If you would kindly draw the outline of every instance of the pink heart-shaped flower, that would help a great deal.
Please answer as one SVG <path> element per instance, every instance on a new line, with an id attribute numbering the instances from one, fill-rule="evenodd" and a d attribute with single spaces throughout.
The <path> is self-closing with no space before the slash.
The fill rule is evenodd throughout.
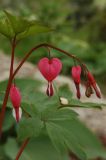
<path id="1" fill-rule="evenodd" d="M 72 69 L 72 77 L 74 81 L 74 82 L 79 84 L 80 82 L 81 71 L 81 67 L 79 66 L 73 66 Z"/>
<path id="2" fill-rule="evenodd" d="M 78 66 L 73 66 L 72 69 L 72 77 L 74 81 L 76 87 L 77 93 L 77 98 L 79 98 L 79 100 L 81 96 L 80 89 L 80 85 L 79 87 L 80 81 L 81 72 L 81 68 L 78 64 Z"/>
<path id="3" fill-rule="evenodd" d="M 57 58 L 55 58 L 49 59 L 45 57 L 41 59 L 38 64 L 38 67 L 40 71 L 46 80 L 50 82 L 54 80 L 59 74 L 60 73 L 62 68 L 62 64 L 60 60 Z"/>

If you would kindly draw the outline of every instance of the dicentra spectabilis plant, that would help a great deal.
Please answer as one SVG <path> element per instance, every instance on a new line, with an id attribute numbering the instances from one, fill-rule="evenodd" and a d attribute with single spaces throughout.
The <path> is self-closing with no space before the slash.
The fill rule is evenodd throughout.
<path id="1" fill-rule="evenodd" d="M 70 66 L 71 70 L 71 74 L 76 90 L 76 96 L 79 100 L 81 97 L 81 90 L 80 86 L 81 82 L 81 76 L 85 81 L 85 96 L 90 97 L 94 92 L 98 98 L 101 98 L 100 90 L 97 85 L 96 81 L 91 73 L 88 69 L 86 65 L 78 58 L 72 54 L 69 53 L 61 49 L 50 44 L 43 43 L 36 46 L 31 49 L 20 62 L 16 69 L 14 66 L 14 59 L 15 51 L 16 47 L 22 39 L 26 37 L 31 35 L 53 31 L 54 30 L 39 23 L 35 20 L 27 20 L 26 18 L 20 17 L 15 16 L 6 11 L 2 13 L 0 20 L 0 33 L 7 37 L 11 43 L 11 59 L 10 72 L 8 81 L 5 93 L 3 102 L 1 107 L 0 118 L 0 137 L 2 137 L 2 129 L 5 116 L 6 106 L 8 106 L 8 99 L 11 101 L 12 113 L 16 121 L 15 123 L 18 127 L 18 137 L 21 137 L 22 140 L 25 139 L 17 155 L 16 156 L 15 160 L 18 160 L 29 141 L 31 137 L 36 137 L 40 134 L 42 130 L 46 128 L 47 134 L 50 138 L 57 150 L 66 150 L 68 155 L 71 152 L 75 154 L 79 159 L 84 160 L 89 159 L 86 155 L 88 150 L 92 148 L 93 153 L 93 148 L 97 151 L 95 156 L 99 156 L 100 149 L 104 154 L 104 150 L 98 139 L 78 120 L 77 115 L 70 107 L 95 107 L 100 108 L 99 104 L 91 104 L 87 103 L 85 104 L 77 100 L 73 99 L 66 87 L 60 90 L 58 95 L 58 88 L 55 93 L 55 88 L 53 83 L 58 76 L 61 72 L 64 66 L 61 60 L 52 54 L 52 56 L 50 55 L 51 49 L 56 50 L 62 54 L 63 54 L 75 62 L 75 66 Z M 47 56 L 39 59 L 38 64 L 38 68 L 42 75 L 48 83 L 46 91 L 43 96 L 42 92 L 39 97 L 39 92 L 32 92 L 27 94 L 26 101 L 24 96 L 24 103 L 23 100 L 23 94 L 21 93 L 21 89 L 16 82 L 14 82 L 15 77 L 25 62 L 33 52 L 40 48 L 44 48 L 43 47 L 47 49 Z M 28 97 L 33 99 L 33 101 L 29 102 Z M 33 96 L 38 96 L 37 98 L 33 98 Z M 95 142 L 92 147 L 92 141 Z M 46 98 L 50 96 L 52 98 Z M 83 138 L 89 140 L 83 140 Z M 48 55 L 48 50 L 50 51 Z M 23 111 L 23 116 L 21 115 Z M 30 87 L 30 85 L 27 86 Z"/>

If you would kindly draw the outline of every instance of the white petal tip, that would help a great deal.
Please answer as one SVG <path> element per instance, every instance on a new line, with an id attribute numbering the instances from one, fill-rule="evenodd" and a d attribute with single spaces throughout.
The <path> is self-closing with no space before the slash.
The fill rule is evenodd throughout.
<path id="1" fill-rule="evenodd" d="M 17 120 L 16 111 L 13 107 L 12 114 L 15 119 L 17 123 L 19 122 L 22 116 L 22 110 L 19 106 L 19 112 L 18 113 L 19 115 L 18 116 L 19 118 Z"/>
<path id="2" fill-rule="evenodd" d="M 65 97 L 60 97 L 60 103 L 63 105 L 68 105 L 69 104 L 68 99 L 64 98 Z"/>

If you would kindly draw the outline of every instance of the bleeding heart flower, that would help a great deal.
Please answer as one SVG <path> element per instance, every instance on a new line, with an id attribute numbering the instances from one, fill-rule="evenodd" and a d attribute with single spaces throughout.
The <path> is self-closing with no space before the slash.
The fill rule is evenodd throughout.
<path id="1" fill-rule="evenodd" d="M 22 112 L 22 111 L 20 107 L 21 101 L 21 95 L 19 90 L 13 83 L 10 90 L 10 99 L 14 108 L 13 109 L 13 115 L 15 118 L 18 123 L 21 118 Z"/>
<path id="2" fill-rule="evenodd" d="M 90 86 L 92 86 L 95 91 L 96 94 L 98 98 L 101 98 L 101 94 L 99 89 L 98 88 L 97 83 L 96 85 L 96 81 L 92 74 L 89 72 L 88 71 L 87 75 Z"/>
<path id="3" fill-rule="evenodd" d="M 58 76 L 61 71 L 62 67 L 62 65 L 61 61 L 57 58 L 55 58 L 49 59 L 45 57 L 41 59 L 38 64 L 38 67 L 40 71 L 44 77 L 48 82 L 47 92 L 46 90 L 46 92 L 48 96 L 52 96 L 53 94 L 53 90 L 52 81 Z"/>
<path id="4" fill-rule="evenodd" d="M 77 97 L 80 99 L 81 96 L 80 89 L 79 85 L 81 80 L 80 78 L 81 74 L 81 67 L 79 66 L 73 66 L 72 69 L 72 77 L 74 81 L 76 87 L 77 93 Z"/>

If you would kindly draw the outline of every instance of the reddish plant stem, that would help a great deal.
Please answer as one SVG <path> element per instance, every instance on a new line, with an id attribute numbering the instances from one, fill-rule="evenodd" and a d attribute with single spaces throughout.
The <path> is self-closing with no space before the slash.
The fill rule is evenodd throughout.
<path id="1" fill-rule="evenodd" d="M 14 60 L 14 55 L 16 44 L 16 36 L 15 36 L 12 42 L 12 48 L 11 59 L 10 72 L 10 76 L 8 77 L 12 77 L 13 73 Z"/>
<path id="2" fill-rule="evenodd" d="M 34 51 L 38 49 L 39 48 L 43 47 L 47 47 L 57 50 L 62 53 L 73 59 L 74 59 L 80 63 L 85 69 L 87 69 L 85 65 L 83 64 L 81 60 L 72 54 L 69 53 L 61 49 L 49 44 L 44 43 L 42 44 L 41 44 L 33 48 L 28 52 L 20 63 L 18 67 L 16 69 L 13 74 L 13 79 L 14 77 L 17 73 L 26 60 L 27 60 L 32 53 Z"/>
<path id="3" fill-rule="evenodd" d="M 0 139 L 2 135 L 2 127 L 4 119 L 5 112 L 8 99 L 10 89 L 12 81 L 13 70 L 14 60 L 14 54 L 16 43 L 15 45 L 16 40 L 16 36 L 15 36 L 12 42 L 12 47 L 11 58 L 10 73 L 8 82 L 5 94 L 3 102 L 2 107 L 0 114 Z"/>
<path id="4" fill-rule="evenodd" d="M 19 160 L 20 157 L 23 151 L 27 145 L 29 141 L 29 138 L 27 138 L 23 143 L 15 159 L 15 160 Z"/>

